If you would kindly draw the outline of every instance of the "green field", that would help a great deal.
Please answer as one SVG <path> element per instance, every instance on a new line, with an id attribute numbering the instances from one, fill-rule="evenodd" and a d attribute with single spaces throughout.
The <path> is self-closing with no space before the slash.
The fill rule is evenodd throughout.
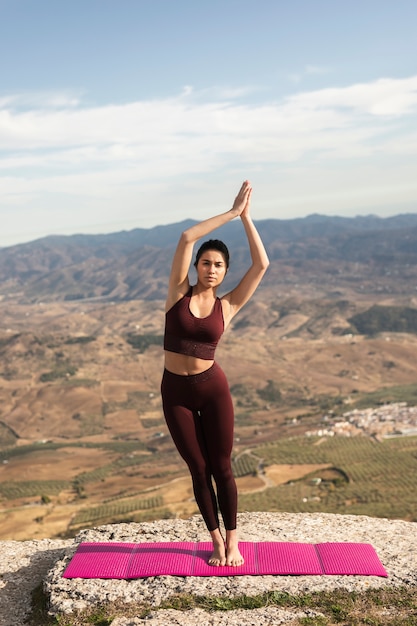
<path id="1" fill-rule="evenodd" d="M 271 465 L 280 464 L 301 465 L 305 464 L 328 465 L 325 469 L 318 470 L 300 479 L 252 493 L 240 494 L 239 505 L 240 511 L 326 512 L 344 514 L 358 514 L 379 517 L 417 521 L 417 437 L 398 437 L 379 441 L 367 436 L 346 437 L 338 436 L 324 438 L 301 436 L 264 444 L 253 449 L 251 454 L 244 454 L 234 460 L 233 467 L 236 477 L 257 474 Z M 87 447 L 105 448 L 119 455 L 112 462 L 80 474 L 67 481 L 50 480 L 42 481 L 11 481 L 0 483 L 0 497 L 4 502 L 24 498 L 57 496 L 63 490 L 72 490 L 80 500 L 81 509 L 70 523 L 70 527 L 96 525 L 126 518 L 133 519 L 135 512 L 146 511 L 146 519 L 158 519 L 171 514 L 168 508 L 162 510 L 163 501 L 157 498 L 150 498 L 135 489 L 135 478 L 126 475 L 122 491 L 98 506 L 88 506 L 86 488 L 89 483 L 98 492 L 105 481 L 132 467 L 137 474 L 144 461 L 149 461 L 149 455 L 141 453 L 141 445 L 136 442 L 114 442 L 110 444 L 89 443 Z M 14 447 L 2 451 L 0 458 L 7 459 L 22 455 L 27 456 L 29 463 L 31 453 L 54 451 L 62 445 L 51 443 Z M 161 463 L 162 458 L 155 454 L 152 458 L 155 464 Z"/>
<path id="2" fill-rule="evenodd" d="M 320 440 L 314 437 L 301 437 L 274 442 L 256 449 L 256 454 L 263 459 L 264 466 L 275 464 L 330 464 L 335 471 L 321 470 L 299 480 L 268 489 L 258 493 L 242 495 L 240 499 L 240 509 L 246 511 L 322 512 L 369 515 L 377 517 L 396 518 L 417 521 L 417 437 L 401 437 L 380 442 L 364 436 L 350 437 L 334 437 Z"/>
<path id="3" fill-rule="evenodd" d="M 105 504 L 95 507 L 83 509 L 78 512 L 71 521 L 70 527 L 79 526 L 86 527 L 97 524 L 98 522 L 103 523 L 107 520 L 115 521 L 127 516 L 137 511 L 148 510 L 155 510 L 160 508 L 163 504 L 163 497 L 153 497 L 151 498 L 126 500 L 122 502 Z"/>

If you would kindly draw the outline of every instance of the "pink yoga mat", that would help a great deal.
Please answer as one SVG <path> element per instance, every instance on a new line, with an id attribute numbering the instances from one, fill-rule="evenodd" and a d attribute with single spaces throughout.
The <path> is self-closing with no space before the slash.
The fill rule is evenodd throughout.
<path id="1" fill-rule="evenodd" d="M 315 544 L 284 542 L 241 542 L 239 546 L 246 563 L 240 567 L 214 567 L 207 564 L 212 551 L 212 543 L 176 542 L 141 543 L 96 542 L 82 542 L 62 575 L 66 578 L 101 578 L 128 579 L 167 575 L 180 576 L 224 576 L 247 575 L 367 575 L 388 577 L 374 549 L 370 544 L 358 543 L 329 543 Z"/>
<path id="2" fill-rule="evenodd" d="M 388 576 L 380 561 L 373 547 L 369 544 L 343 543 L 323 543 L 316 546 L 318 554 L 323 566 L 324 573 L 328 575 L 367 575 Z"/>

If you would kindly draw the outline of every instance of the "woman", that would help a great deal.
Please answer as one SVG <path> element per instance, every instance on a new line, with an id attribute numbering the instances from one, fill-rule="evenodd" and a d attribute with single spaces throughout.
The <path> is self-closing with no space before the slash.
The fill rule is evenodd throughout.
<path id="1" fill-rule="evenodd" d="M 226 377 L 214 359 L 215 348 L 222 334 L 236 314 L 252 295 L 260 282 L 269 264 L 265 249 L 249 213 L 252 186 L 245 180 L 230 210 L 194 225 L 182 233 L 173 258 L 166 303 L 166 322 L 164 342 L 165 366 L 161 387 L 164 415 L 175 445 L 188 466 L 191 474 L 195 498 L 212 539 L 214 550 L 208 562 L 214 566 L 241 566 L 244 560 L 239 550 L 236 527 L 237 511 L 237 489 L 231 466 L 234 418 L 232 401 Z M 237 286 L 220 299 L 215 295 L 226 274 L 229 264 L 229 253 L 224 243 L 218 240 L 209 240 L 202 244 L 196 255 L 197 284 L 190 287 L 188 275 L 195 242 L 238 216 L 242 219 L 250 250 L 252 264 Z M 221 513 L 226 531 L 225 542 L 219 527 L 218 507 Z M 212 478 L 216 485 L 217 497 L 213 487 Z"/>

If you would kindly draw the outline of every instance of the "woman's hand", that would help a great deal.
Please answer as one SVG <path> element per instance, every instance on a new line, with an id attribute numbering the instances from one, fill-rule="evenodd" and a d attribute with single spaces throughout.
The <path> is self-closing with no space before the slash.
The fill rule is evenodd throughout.
<path id="1" fill-rule="evenodd" d="M 241 216 L 245 214 L 248 215 L 249 211 L 250 199 L 252 191 L 251 185 L 249 181 L 244 181 L 241 188 L 238 193 L 233 204 L 231 211 L 234 215 L 234 217 Z"/>

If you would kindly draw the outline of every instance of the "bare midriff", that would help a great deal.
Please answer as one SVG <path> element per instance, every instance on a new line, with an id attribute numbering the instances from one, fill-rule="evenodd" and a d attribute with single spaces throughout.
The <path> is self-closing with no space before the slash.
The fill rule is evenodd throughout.
<path id="1" fill-rule="evenodd" d="M 213 365 L 214 361 L 194 357 L 168 351 L 165 351 L 165 368 L 169 371 L 175 374 L 185 376 L 195 375 L 203 372 L 208 369 Z"/>

